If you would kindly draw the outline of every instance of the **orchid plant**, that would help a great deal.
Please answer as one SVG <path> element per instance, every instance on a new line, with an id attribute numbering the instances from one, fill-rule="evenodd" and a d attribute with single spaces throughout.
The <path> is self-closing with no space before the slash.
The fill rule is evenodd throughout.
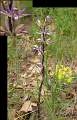
<path id="1" fill-rule="evenodd" d="M 3 0 L 2 2 L 1 0 L 2 5 L 0 9 L 0 14 L 1 14 L 8 17 L 8 21 L 6 22 L 4 27 L 2 26 L 0 26 L 0 33 L 5 33 L 7 35 L 13 34 L 14 35 L 18 35 L 16 36 L 28 33 L 25 29 L 25 25 L 23 24 L 21 24 L 15 27 L 15 22 L 19 20 L 21 18 L 25 16 L 26 17 L 27 16 L 31 16 L 31 14 L 25 14 L 25 12 L 26 8 L 22 9 L 23 10 L 18 10 L 18 8 L 14 7 L 13 4 L 13 0 L 9 0 L 8 2 L 8 6 L 6 7 Z"/>
<path id="2" fill-rule="evenodd" d="M 48 29 L 50 24 L 52 23 L 53 18 L 49 16 L 47 16 L 43 19 L 45 20 L 41 20 L 38 18 L 37 17 L 36 24 L 38 27 L 40 31 L 35 33 L 36 34 L 40 35 L 40 38 L 37 39 L 38 43 L 39 41 L 40 43 L 41 44 L 33 47 L 33 52 L 39 51 L 38 52 L 40 56 L 41 54 L 41 64 L 40 62 L 41 66 L 41 72 L 42 80 L 39 87 L 38 100 L 38 105 L 37 103 L 38 107 L 38 120 L 41 119 L 40 114 L 40 104 L 41 94 L 42 88 L 45 78 L 45 65 L 44 61 L 45 63 L 45 58 L 46 44 L 49 44 L 47 43 L 52 44 L 52 43 L 51 39 L 50 42 L 48 38 L 47 40 L 48 36 L 49 36 L 53 34 L 53 32 L 52 31 L 48 31 L 50 30 Z"/>

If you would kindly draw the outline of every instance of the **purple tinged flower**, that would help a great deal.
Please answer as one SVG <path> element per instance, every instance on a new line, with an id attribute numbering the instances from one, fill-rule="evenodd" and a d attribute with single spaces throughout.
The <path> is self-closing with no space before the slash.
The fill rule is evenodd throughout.
<path id="1" fill-rule="evenodd" d="M 0 14 L 3 14 L 9 16 L 7 17 L 11 17 L 10 14 L 11 13 L 7 13 L 9 12 L 2 9 L 0 9 Z"/>
<path id="2" fill-rule="evenodd" d="M 38 18 L 36 22 L 39 27 L 41 27 L 41 22 Z"/>
<path id="3" fill-rule="evenodd" d="M 45 29 L 41 30 L 40 32 L 36 32 L 36 34 L 43 35 L 41 34 L 48 35 L 52 35 L 53 33 L 53 32 L 48 30 L 48 29 L 43 30 Z M 38 38 L 38 40 L 39 40 L 39 39 Z"/>
<path id="4" fill-rule="evenodd" d="M 46 42 L 48 44 L 52 44 L 56 42 L 49 39 L 48 38 Z"/>
<path id="5" fill-rule="evenodd" d="M 23 17 L 31 16 L 31 14 L 25 14 L 19 15 L 21 14 L 17 15 L 14 15 L 14 19 L 17 20 Z"/>
<path id="6" fill-rule="evenodd" d="M 18 19 L 23 17 L 26 16 L 31 16 L 31 14 L 26 14 L 24 13 L 25 9 L 25 8 L 22 10 L 17 10 L 19 9 L 15 7 L 11 7 L 11 10 L 8 6 L 6 9 L 2 8 L 0 8 L 0 14 L 3 14 L 10 18 L 11 18 L 12 22 L 14 22 L 14 20 L 18 20 Z M 26 32 L 26 27 L 25 26 L 20 24 L 20 25 L 13 29 L 13 27 L 12 25 L 13 33 L 17 33 L 15 34 L 18 36 L 25 34 L 28 34 L 27 30 Z M 9 24 L 5 24 L 5 32 L 8 34 L 10 34 L 10 30 L 7 28 L 9 28 Z M 12 23 L 11 22 L 11 24 L 12 24 Z"/>
<path id="7" fill-rule="evenodd" d="M 45 34 L 50 35 L 54 34 L 52 33 L 54 32 L 48 32 Z"/>
<path id="8" fill-rule="evenodd" d="M 45 21 L 47 24 L 51 24 L 51 23 L 53 19 L 54 18 L 50 16 L 46 16 Z"/>
<path id="9" fill-rule="evenodd" d="M 46 16 L 45 21 L 46 22 L 50 21 L 51 19 L 51 17 L 50 16 Z"/>
<path id="10" fill-rule="evenodd" d="M 42 49 L 42 45 L 38 47 L 38 55 L 41 55 L 43 53 Z"/>
<path id="11" fill-rule="evenodd" d="M 38 46 L 36 45 L 34 45 L 32 49 L 32 52 L 36 53 L 34 54 L 38 53 Z"/>
<path id="12" fill-rule="evenodd" d="M 42 35 L 40 34 L 48 35 L 52 35 L 54 33 L 52 32 L 43 31 L 39 32 L 36 32 L 36 34 Z M 38 38 L 38 40 L 39 40 L 39 39 Z"/>
<path id="13" fill-rule="evenodd" d="M 37 41 L 40 42 L 44 42 L 43 39 L 44 38 L 38 38 Z"/>
<path id="14" fill-rule="evenodd" d="M 15 21 L 19 19 L 19 16 L 18 15 L 15 15 L 11 16 Z"/>
<path id="15" fill-rule="evenodd" d="M 13 20 L 18 20 L 18 19 L 23 17 L 26 16 L 31 16 L 31 14 L 24 14 L 25 8 L 22 10 L 18 10 L 18 9 L 14 7 L 13 6 L 11 10 L 8 8 L 5 9 L 7 10 L 1 9 L 0 10 L 0 14 L 3 14 L 9 16 L 7 17 L 11 17 L 15 19 Z"/>
<path id="16" fill-rule="evenodd" d="M 32 49 L 32 52 L 37 53 L 39 54 L 37 55 L 41 55 L 42 53 L 42 46 L 40 46 L 34 45 Z"/>

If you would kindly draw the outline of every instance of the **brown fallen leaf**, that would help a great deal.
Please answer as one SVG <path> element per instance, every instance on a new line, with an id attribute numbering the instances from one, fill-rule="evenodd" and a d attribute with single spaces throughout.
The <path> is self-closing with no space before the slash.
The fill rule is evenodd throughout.
<path id="1" fill-rule="evenodd" d="M 20 108 L 20 112 L 23 111 L 25 112 L 32 111 L 31 103 L 30 99 L 29 101 L 27 101 L 23 104 L 21 110 Z"/>
<path id="2" fill-rule="evenodd" d="M 29 101 L 27 101 L 23 104 L 21 110 L 20 108 L 20 113 L 21 111 L 28 112 L 33 110 L 33 107 L 37 107 L 37 104 L 36 103 L 32 103 L 29 99 Z"/>

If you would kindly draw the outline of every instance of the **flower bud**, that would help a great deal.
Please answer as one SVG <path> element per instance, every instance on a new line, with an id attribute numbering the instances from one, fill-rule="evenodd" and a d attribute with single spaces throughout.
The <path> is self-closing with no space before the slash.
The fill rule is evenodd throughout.
<path id="1" fill-rule="evenodd" d="M 51 24 L 52 20 L 52 17 L 50 16 L 46 16 L 45 21 L 45 23 L 50 24 Z"/>
<path id="2" fill-rule="evenodd" d="M 41 22 L 38 18 L 36 21 L 36 23 L 40 28 L 41 26 Z"/>

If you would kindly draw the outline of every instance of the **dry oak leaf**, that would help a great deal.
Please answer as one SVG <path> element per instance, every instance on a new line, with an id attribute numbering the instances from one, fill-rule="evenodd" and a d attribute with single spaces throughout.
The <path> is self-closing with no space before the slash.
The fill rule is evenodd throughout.
<path id="1" fill-rule="evenodd" d="M 23 104 L 21 110 L 20 108 L 20 113 L 21 111 L 28 112 L 33 110 L 32 106 L 33 107 L 37 107 L 37 104 L 36 103 L 32 103 L 29 99 L 29 101 L 27 101 Z"/>

